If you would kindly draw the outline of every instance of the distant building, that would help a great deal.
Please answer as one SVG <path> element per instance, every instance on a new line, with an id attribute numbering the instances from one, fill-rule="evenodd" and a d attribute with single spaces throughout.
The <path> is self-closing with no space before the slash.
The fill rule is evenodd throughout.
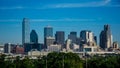
<path id="1" fill-rule="evenodd" d="M 13 49 L 14 49 L 15 45 L 10 43 L 6 43 L 4 46 L 4 53 L 12 53 Z"/>
<path id="2" fill-rule="evenodd" d="M 42 44 L 36 43 L 26 43 L 24 47 L 24 52 L 27 53 L 27 52 L 32 50 L 33 49 L 37 49 L 39 52 L 41 49 Z"/>
<path id="3" fill-rule="evenodd" d="M 100 36 L 100 47 L 104 49 L 106 48 L 105 43 L 105 35 L 104 31 L 101 31 Z"/>
<path id="4" fill-rule="evenodd" d="M 30 42 L 33 43 L 38 43 L 38 36 L 35 30 L 32 30 L 30 34 Z"/>
<path id="5" fill-rule="evenodd" d="M 69 36 L 68 34 L 68 39 L 71 39 L 72 41 L 72 43 L 76 43 L 77 37 L 77 32 L 70 32 Z"/>
<path id="6" fill-rule="evenodd" d="M 47 48 L 47 44 L 46 41 L 47 37 L 53 37 L 53 28 L 50 26 L 48 26 L 44 28 L 44 44 L 45 48 Z"/>
<path id="7" fill-rule="evenodd" d="M 55 35 L 55 39 L 57 43 L 63 45 L 65 41 L 65 35 L 64 31 L 57 31 Z"/>
<path id="8" fill-rule="evenodd" d="M 111 47 L 112 45 L 112 36 L 111 32 L 110 27 L 109 25 L 104 25 L 104 30 L 101 31 L 100 36 L 100 47 L 104 49 L 107 49 Z"/>
<path id="9" fill-rule="evenodd" d="M 67 39 L 66 42 L 66 50 L 69 51 L 70 49 L 70 48 L 72 41 L 69 39 Z"/>
<path id="10" fill-rule="evenodd" d="M 80 45 L 81 41 L 81 38 L 77 37 L 76 40 L 76 44 L 79 45 Z"/>
<path id="11" fill-rule="evenodd" d="M 28 56 L 37 57 L 41 56 L 41 52 L 35 49 L 30 50 L 27 54 Z"/>
<path id="12" fill-rule="evenodd" d="M 97 52 L 98 50 L 97 46 L 90 46 L 84 45 L 83 48 L 83 52 Z"/>
<path id="13" fill-rule="evenodd" d="M 51 52 L 60 52 L 61 50 L 61 45 L 55 44 L 51 44 L 53 45 L 48 46 L 48 51 Z"/>
<path id="14" fill-rule="evenodd" d="M 113 49 L 118 49 L 119 47 L 118 43 L 117 42 L 113 42 Z"/>
<path id="15" fill-rule="evenodd" d="M 29 43 L 30 41 L 30 24 L 28 19 L 26 18 L 24 18 L 22 24 L 22 42 L 23 46 L 25 43 Z"/>
<path id="16" fill-rule="evenodd" d="M 94 37 L 93 32 L 86 30 L 84 30 L 80 32 L 80 35 L 81 41 L 85 43 L 86 44 L 90 43 L 94 43 Z"/>
<path id="17" fill-rule="evenodd" d="M 4 53 L 4 46 L 3 45 L 1 46 L 0 44 L 0 53 Z"/>
<path id="18" fill-rule="evenodd" d="M 24 48 L 19 45 L 16 45 L 14 48 L 14 53 L 17 54 L 24 54 Z"/>
<path id="19" fill-rule="evenodd" d="M 79 45 L 78 45 L 74 43 L 73 43 L 71 47 L 72 50 L 75 51 L 79 51 Z"/>
<path id="20" fill-rule="evenodd" d="M 49 37 L 53 37 L 53 28 L 50 26 L 48 26 L 44 28 L 44 38 Z"/>
<path id="21" fill-rule="evenodd" d="M 47 37 L 46 36 L 45 41 L 47 47 L 54 43 L 55 42 L 55 38 L 53 37 Z"/>
<path id="22" fill-rule="evenodd" d="M 94 40 L 97 45 L 97 36 L 94 36 Z"/>

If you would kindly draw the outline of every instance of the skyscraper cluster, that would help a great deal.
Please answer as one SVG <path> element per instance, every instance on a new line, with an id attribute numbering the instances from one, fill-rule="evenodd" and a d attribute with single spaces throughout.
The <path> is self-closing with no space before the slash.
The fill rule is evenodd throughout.
<path id="1" fill-rule="evenodd" d="M 81 47 L 82 49 L 85 45 L 93 47 L 93 46 L 97 46 L 97 36 L 94 36 L 94 33 L 92 31 L 88 30 L 82 30 L 80 33 L 79 37 L 77 37 L 77 32 L 75 31 L 71 31 L 70 34 L 69 34 L 67 39 L 65 39 L 65 32 L 63 31 L 56 31 L 55 35 L 53 35 L 53 27 L 49 26 L 45 26 L 47 27 L 44 27 L 44 42 L 43 46 L 40 47 L 43 48 L 47 49 L 48 47 L 51 48 L 50 46 L 53 45 L 51 46 L 55 46 L 52 44 L 57 44 L 61 45 L 62 49 L 63 48 L 69 49 L 79 47 L 79 51 Z M 30 34 L 29 33 L 29 23 L 28 19 L 24 18 L 22 24 L 22 42 L 24 46 L 24 44 L 33 43 L 29 45 L 26 45 L 25 48 L 29 50 L 33 48 L 41 48 L 38 46 L 36 46 L 38 47 L 32 46 L 38 44 L 39 46 L 38 42 L 38 36 L 35 30 L 32 30 Z M 104 29 L 101 31 L 100 36 L 100 43 L 99 41 L 101 49 L 105 50 L 110 48 L 111 46 L 112 48 L 112 34 L 110 28 L 111 27 L 107 24 L 108 25 L 104 25 Z"/>

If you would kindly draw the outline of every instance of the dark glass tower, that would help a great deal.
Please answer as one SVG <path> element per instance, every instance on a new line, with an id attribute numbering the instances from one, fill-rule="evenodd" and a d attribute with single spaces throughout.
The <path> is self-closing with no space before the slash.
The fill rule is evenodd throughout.
<path id="1" fill-rule="evenodd" d="M 24 18 L 22 24 L 22 44 L 24 45 L 26 43 L 30 42 L 30 24 L 28 19 L 26 18 Z"/>
<path id="2" fill-rule="evenodd" d="M 76 43 L 77 37 L 77 32 L 70 32 L 70 35 L 68 35 L 68 39 L 71 39 L 72 41 L 72 43 Z"/>
<path id="3" fill-rule="evenodd" d="M 100 47 L 104 49 L 106 48 L 105 43 L 105 32 L 103 31 L 101 31 L 100 36 Z"/>
<path id="4" fill-rule="evenodd" d="M 44 38 L 49 37 L 53 37 L 53 28 L 49 26 L 48 26 L 44 28 Z"/>
<path id="5" fill-rule="evenodd" d="M 35 30 L 32 30 L 30 34 L 30 42 L 34 43 L 38 43 L 38 36 Z"/>
<path id="6" fill-rule="evenodd" d="M 64 44 L 65 39 L 65 35 L 64 31 L 57 31 L 55 35 L 55 38 L 56 42 L 62 45 Z"/>

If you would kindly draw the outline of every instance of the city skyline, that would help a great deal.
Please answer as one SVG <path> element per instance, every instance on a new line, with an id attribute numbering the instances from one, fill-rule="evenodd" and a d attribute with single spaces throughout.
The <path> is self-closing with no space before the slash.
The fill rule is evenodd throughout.
<path id="1" fill-rule="evenodd" d="M 59 1 L 53 0 L 52 1 L 46 0 L 45 1 L 41 0 L 42 1 L 36 0 L 37 1 L 31 0 L 19 1 L 14 0 L 8 1 L 10 0 L 1 0 L 0 3 L 0 32 L 1 30 L 0 37 L 0 44 L 9 43 L 7 42 L 13 43 L 17 43 L 21 44 L 22 42 L 22 19 L 25 17 L 29 19 L 31 25 L 30 26 L 30 32 L 32 29 L 36 30 L 37 34 L 38 34 L 39 42 L 43 42 L 44 40 L 44 27 L 48 26 L 49 25 L 53 27 L 53 34 L 55 34 L 57 30 L 58 31 L 65 31 L 65 36 L 67 39 L 67 35 L 72 31 L 76 31 L 77 32 L 77 36 L 79 36 L 81 30 L 91 30 L 98 39 L 98 43 L 99 41 L 99 37 L 100 33 L 103 29 L 103 27 L 105 24 L 109 24 L 110 25 L 113 37 L 113 41 L 118 41 L 120 44 L 120 37 L 119 39 L 120 33 L 120 32 L 118 29 L 120 25 L 120 17 L 119 19 L 120 13 L 119 15 L 120 9 L 120 4 L 119 0 L 90 0 L 92 1 L 86 0 L 64 0 L 66 1 L 57 0 Z M 29 1 L 29 3 L 27 2 Z"/>

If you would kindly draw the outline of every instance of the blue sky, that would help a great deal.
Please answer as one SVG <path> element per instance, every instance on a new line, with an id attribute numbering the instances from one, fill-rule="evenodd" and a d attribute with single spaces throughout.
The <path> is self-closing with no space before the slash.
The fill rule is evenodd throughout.
<path id="1" fill-rule="evenodd" d="M 98 38 L 99 40 L 99 35 L 101 31 L 103 28 L 104 24 L 109 24 L 111 27 L 112 32 L 114 41 L 118 41 L 120 44 L 120 29 L 119 31 L 120 23 L 120 0 L 0 0 L 0 44 L 3 44 L 8 42 L 15 43 L 20 43 L 21 45 L 22 33 L 21 34 L 22 28 L 21 27 L 22 20 L 24 17 L 29 18 L 31 30 L 34 29 L 35 29 L 38 34 L 39 38 L 39 42 L 43 42 L 43 28 L 48 25 L 52 26 L 54 30 L 54 34 L 55 32 L 56 31 L 65 31 L 66 36 L 66 38 L 70 31 L 77 31 L 79 37 L 80 30 L 91 30 Z"/>

